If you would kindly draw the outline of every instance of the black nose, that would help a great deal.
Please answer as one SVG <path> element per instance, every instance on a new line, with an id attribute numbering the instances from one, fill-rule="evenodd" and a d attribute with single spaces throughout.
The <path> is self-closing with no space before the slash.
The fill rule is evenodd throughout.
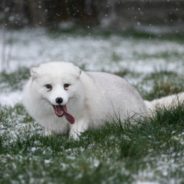
<path id="1" fill-rule="evenodd" d="M 57 97 L 55 101 L 56 101 L 57 104 L 61 104 L 63 101 L 64 100 L 60 97 Z"/>

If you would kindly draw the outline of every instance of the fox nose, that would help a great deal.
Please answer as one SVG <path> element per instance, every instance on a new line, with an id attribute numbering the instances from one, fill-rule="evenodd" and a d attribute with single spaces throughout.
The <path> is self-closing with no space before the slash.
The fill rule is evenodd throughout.
<path id="1" fill-rule="evenodd" d="M 63 101 L 64 100 L 60 97 L 57 97 L 55 101 L 56 101 L 57 104 L 61 104 Z"/>

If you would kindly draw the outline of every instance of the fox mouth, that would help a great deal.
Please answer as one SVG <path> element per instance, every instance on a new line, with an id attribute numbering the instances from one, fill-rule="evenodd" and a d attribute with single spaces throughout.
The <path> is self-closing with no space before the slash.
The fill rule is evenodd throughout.
<path id="1" fill-rule="evenodd" d="M 74 124 L 75 120 L 75 119 L 72 115 L 67 112 L 67 108 L 66 105 L 53 105 L 53 107 L 55 114 L 59 117 L 63 117 L 63 116 L 67 119 L 69 123 Z"/>
<path id="2" fill-rule="evenodd" d="M 59 105 L 53 105 L 53 106 L 55 113 L 58 117 L 61 117 L 65 114 L 63 113 L 68 111 L 67 110 L 66 105 L 63 106 Z"/>

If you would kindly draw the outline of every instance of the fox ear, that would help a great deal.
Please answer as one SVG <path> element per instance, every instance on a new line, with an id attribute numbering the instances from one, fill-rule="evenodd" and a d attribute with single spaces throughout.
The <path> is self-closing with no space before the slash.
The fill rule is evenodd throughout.
<path id="1" fill-rule="evenodd" d="M 33 67 L 30 69 L 30 73 L 33 80 L 35 80 L 38 76 L 38 65 L 37 67 Z"/>

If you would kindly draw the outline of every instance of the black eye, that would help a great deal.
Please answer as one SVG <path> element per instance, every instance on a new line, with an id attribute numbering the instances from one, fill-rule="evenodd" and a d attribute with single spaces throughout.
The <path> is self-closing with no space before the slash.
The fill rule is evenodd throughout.
<path id="1" fill-rule="evenodd" d="M 67 83 L 64 84 L 64 89 L 66 89 L 72 84 Z"/>
<path id="2" fill-rule="evenodd" d="M 52 85 L 51 84 L 48 84 L 44 85 L 48 90 L 52 90 Z"/>

